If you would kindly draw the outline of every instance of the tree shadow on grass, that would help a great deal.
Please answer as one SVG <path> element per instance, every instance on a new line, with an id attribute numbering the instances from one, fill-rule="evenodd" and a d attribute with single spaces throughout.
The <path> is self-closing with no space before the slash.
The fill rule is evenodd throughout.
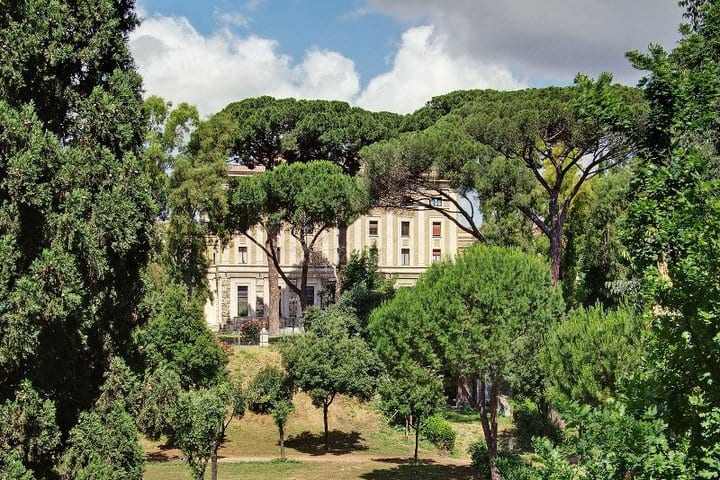
<path id="1" fill-rule="evenodd" d="M 415 464 L 409 463 L 401 463 L 390 469 L 377 469 L 367 473 L 360 475 L 360 479 L 370 480 L 471 480 L 476 478 L 477 471 L 470 466 L 454 465 L 445 465 L 434 463 L 428 463 L 422 462 Z"/>
<path id="2" fill-rule="evenodd" d="M 181 459 L 178 449 L 174 446 L 169 444 L 161 444 L 151 451 L 145 453 L 145 458 L 147 461 L 156 462 L 164 462 L 173 461 Z"/>
<path id="3" fill-rule="evenodd" d="M 285 442 L 286 447 L 305 453 L 312 455 L 321 455 L 326 454 L 339 455 L 348 454 L 357 451 L 368 450 L 368 447 L 362 443 L 363 439 L 359 432 L 354 431 L 349 433 L 336 430 L 329 432 L 329 449 L 325 451 L 324 433 L 316 434 L 306 431 L 292 437 L 288 438 Z"/>

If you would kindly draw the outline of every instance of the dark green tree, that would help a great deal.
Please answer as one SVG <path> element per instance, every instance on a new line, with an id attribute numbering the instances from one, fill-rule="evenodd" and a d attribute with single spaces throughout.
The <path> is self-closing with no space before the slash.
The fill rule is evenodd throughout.
<path id="1" fill-rule="evenodd" d="M 235 379 L 206 389 L 193 390 L 181 393 L 176 404 L 172 420 L 174 434 L 177 444 L 182 450 L 186 460 L 191 469 L 194 480 L 204 480 L 208 462 L 211 461 L 211 480 L 217 480 L 217 453 L 228 427 L 234 418 L 240 418 L 244 415 L 247 404 L 247 397 L 239 380 Z"/>
<path id="2" fill-rule="evenodd" d="M 203 306 L 198 299 L 190 298 L 184 286 L 180 284 L 171 284 L 162 290 L 162 302 L 158 311 L 137 333 L 138 342 L 145 360 L 146 367 L 151 372 L 166 366 L 173 370 L 179 377 L 181 384 L 184 389 L 206 387 L 222 382 L 226 374 L 227 357 L 217 339 L 208 329 L 204 319 Z"/>
<path id="3" fill-rule="evenodd" d="M 318 311 L 306 333 L 282 348 L 283 363 L 293 384 L 309 394 L 315 407 L 323 409 L 324 427 L 324 447 L 326 451 L 330 449 L 328 417 L 329 408 L 338 394 L 354 397 L 365 401 L 369 400 L 375 391 L 381 368 L 378 358 L 361 337 L 350 333 L 351 326 L 357 324 L 357 319 L 337 308 L 330 308 L 323 311 Z"/>
<path id="4" fill-rule="evenodd" d="M 573 87 L 562 88 L 552 87 L 511 92 L 484 91 L 468 96 L 471 101 L 462 102 L 428 129 L 369 147 L 364 153 L 367 163 L 366 171 L 371 194 L 385 204 L 398 208 L 412 207 L 436 210 L 481 242 L 497 236 L 503 244 L 517 244 L 519 237 L 528 235 L 527 221 L 547 238 L 555 283 L 561 279 L 563 228 L 576 196 L 587 180 L 628 160 L 632 152 L 630 130 L 642 116 L 642 102 L 636 90 L 611 84 L 612 76 L 604 73 L 596 82 L 579 74 Z M 477 201 L 453 199 L 452 189 L 470 197 L 477 194 L 485 226 L 478 225 Z M 431 197 L 441 197 L 447 206 L 432 206 Z"/>
<path id="5" fill-rule="evenodd" d="M 232 182 L 229 192 L 230 213 L 227 220 L 228 230 L 241 232 L 266 253 L 273 263 L 276 270 L 299 300 L 303 313 L 307 307 L 305 295 L 309 269 L 316 254 L 315 246 L 322 233 L 342 223 L 350 223 L 367 205 L 366 196 L 358 183 L 351 177 L 343 173 L 340 167 L 325 161 L 281 165 L 272 171 L 248 177 L 240 177 Z M 291 279 L 289 273 L 280 263 L 275 240 L 269 237 L 268 246 L 258 238 L 254 231 L 267 231 L 284 228 L 298 243 L 302 251 L 302 259 L 299 269 L 299 282 Z"/>
<path id="6" fill-rule="evenodd" d="M 550 396 L 556 403 L 576 402 L 597 407 L 616 399 L 633 376 L 639 375 L 646 353 L 646 328 L 640 315 L 628 308 L 606 311 L 599 303 L 591 308 L 571 311 L 561 323 L 556 324 L 548 336 L 541 357 Z"/>
<path id="7" fill-rule="evenodd" d="M 670 54 L 657 45 L 651 46 L 649 53 L 630 52 L 629 57 L 638 69 L 648 71 L 642 82 L 651 109 L 649 127 L 641 139 L 640 154 L 646 161 L 638 167 L 631 189 L 634 198 L 630 208 L 627 242 L 650 301 L 657 346 L 652 357 L 657 373 L 657 388 L 661 403 L 659 411 L 664 412 L 674 434 L 689 437 L 691 458 L 702 478 L 716 478 L 720 473 L 720 389 L 720 307 L 720 262 L 717 254 L 720 235 L 720 205 L 717 200 L 720 195 L 720 112 L 717 107 L 720 94 L 720 4 L 712 1 L 687 0 L 679 3 L 686 9 L 686 23 L 680 27 L 682 38 Z"/>
<path id="8" fill-rule="evenodd" d="M 0 8 L 0 91 L 0 255 L 3 259 L 0 278 L 0 403 L 13 402 L 19 386 L 27 380 L 40 397 L 54 403 L 57 424 L 64 440 L 83 412 L 92 409 L 112 356 L 129 355 L 131 332 L 141 319 L 137 306 L 144 292 L 140 274 L 148 259 L 152 226 L 158 212 L 141 159 L 146 126 L 140 97 L 141 81 L 134 69 L 126 38 L 138 21 L 131 1 L 104 0 L 96 2 L 3 2 Z M 46 456 L 31 468 L 37 476 L 49 476 L 57 456 Z"/>
<path id="9" fill-rule="evenodd" d="M 501 388 L 508 387 L 519 392 L 534 390 L 540 387 L 542 377 L 539 367 L 539 349 L 551 325 L 561 318 L 564 308 L 561 292 L 551 285 L 551 272 L 547 264 L 536 255 L 531 255 L 509 248 L 477 246 L 465 251 L 453 261 L 439 262 L 427 271 L 408 295 L 413 295 L 410 308 L 392 307 L 393 303 L 407 301 L 407 295 L 398 295 L 383 308 L 396 313 L 389 318 L 399 318 L 403 323 L 419 322 L 424 326 L 413 335 L 379 336 L 391 339 L 389 345 L 381 348 L 390 352 L 396 343 L 399 352 L 409 351 L 431 365 L 442 365 L 462 374 L 461 386 L 471 404 L 479 413 L 487 449 L 488 463 L 493 480 L 501 478 L 495 463 L 498 452 L 498 403 Z M 479 379 L 479 398 L 474 399 L 469 382 L 470 377 Z"/>
<path id="10" fill-rule="evenodd" d="M 280 457 L 282 461 L 286 461 L 285 450 L 285 428 L 289 415 L 295 410 L 292 400 L 294 387 L 289 376 L 281 369 L 275 366 L 265 366 L 251 382 L 248 388 L 248 399 L 253 408 L 262 413 L 271 415 L 278 428 L 279 437 Z"/>
<path id="11" fill-rule="evenodd" d="M 389 418 L 399 415 L 415 429 L 415 442 L 414 459 L 417 463 L 419 438 L 423 420 L 434 414 L 444 404 L 444 396 L 441 359 L 439 355 L 438 332 L 439 323 L 428 319 L 423 312 L 423 295 L 419 290 L 422 286 L 412 289 L 401 289 L 394 298 L 373 311 L 369 326 L 370 338 L 386 368 L 387 372 L 380 384 L 381 408 Z"/>

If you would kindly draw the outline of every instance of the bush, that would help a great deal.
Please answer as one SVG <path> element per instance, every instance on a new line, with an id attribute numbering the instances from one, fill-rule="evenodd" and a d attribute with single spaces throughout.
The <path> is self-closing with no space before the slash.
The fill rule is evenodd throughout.
<path id="1" fill-rule="evenodd" d="M 442 450 L 449 452 L 454 450 L 456 438 L 456 433 L 452 428 L 449 422 L 439 415 L 433 415 L 422 422 L 422 431 L 425 437 L 437 447 Z"/>
<path id="2" fill-rule="evenodd" d="M 254 344 L 259 344 L 260 338 L 260 333 L 263 327 L 263 322 L 259 320 L 249 320 L 241 325 L 240 332 L 243 337 L 250 342 Z"/>
<path id="3" fill-rule="evenodd" d="M 521 449 L 526 450 L 530 448 L 533 437 L 548 437 L 551 441 L 556 442 L 561 441 L 562 433 L 556 425 L 549 421 L 538 408 L 534 402 L 528 399 L 523 399 L 513 404 L 513 422 L 515 426 L 514 435 Z"/>
<path id="4" fill-rule="evenodd" d="M 502 476 L 503 480 L 541 480 L 541 477 L 535 469 L 524 461 L 518 454 L 507 450 L 501 450 L 496 457 L 496 465 Z M 483 439 L 471 445 L 469 449 L 473 466 L 478 472 L 477 478 L 481 479 L 490 478 L 490 474 L 488 462 L 488 449 Z"/>

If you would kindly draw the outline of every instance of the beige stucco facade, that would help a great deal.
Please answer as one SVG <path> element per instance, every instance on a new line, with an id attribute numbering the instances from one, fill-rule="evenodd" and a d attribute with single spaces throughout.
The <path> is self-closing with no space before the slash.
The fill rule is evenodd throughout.
<path id="1" fill-rule="evenodd" d="M 439 212 L 430 209 L 394 210 L 377 208 L 358 218 L 349 228 L 347 233 L 348 255 L 375 244 L 378 248 L 380 272 L 395 277 L 397 287 L 412 286 L 424 270 L 435 260 L 455 255 L 460 249 L 472 243 L 472 237 Z M 235 317 L 267 317 L 269 295 L 267 262 L 265 252 L 247 236 L 238 234 L 233 236 L 225 246 L 216 240 L 210 239 L 207 252 L 210 263 L 208 276 L 212 297 L 204 309 L 209 327 L 216 330 Z M 308 304 L 321 305 L 323 289 L 335 283 L 335 266 L 338 262 L 338 230 L 332 229 L 322 233 L 316 245 L 316 256 L 310 268 L 306 296 Z M 287 232 L 281 232 L 278 241 L 281 266 L 291 279 L 299 284 L 299 268 L 302 258 L 302 251 L 298 242 Z M 281 291 L 280 314 L 283 319 L 299 316 L 299 305 L 281 277 L 278 285 Z M 264 245 L 266 233 L 258 227 L 251 235 L 257 242 Z M 441 199 L 432 199 L 438 205 Z"/>

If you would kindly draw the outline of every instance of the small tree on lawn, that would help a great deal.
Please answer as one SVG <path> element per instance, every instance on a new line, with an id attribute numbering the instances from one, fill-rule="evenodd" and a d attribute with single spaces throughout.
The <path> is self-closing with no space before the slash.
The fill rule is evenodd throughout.
<path id="1" fill-rule="evenodd" d="M 361 337 L 349 335 L 349 326 L 357 325 L 357 319 L 337 308 L 332 308 L 315 314 L 309 330 L 283 349 L 283 361 L 293 384 L 309 394 L 315 407 L 323 409 L 324 427 L 324 449 L 329 451 L 328 409 L 338 394 L 343 394 L 363 400 L 369 400 L 375 390 L 381 366 L 375 354 Z"/>
<path id="2" fill-rule="evenodd" d="M 418 461 L 419 438 L 423 419 L 427 419 L 440 409 L 444 400 L 442 377 L 411 362 L 408 362 L 400 365 L 396 365 L 388 376 L 381 382 L 379 390 L 382 400 L 381 408 L 388 416 L 400 415 L 407 419 L 409 424 L 415 431 L 414 456 L 414 462 Z"/>
<path id="3" fill-rule="evenodd" d="M 211 476 L 213 480 L 217 480 L 217 452 L 227 429 L 233 418 L 239 418 L 244 415 L 246 406 L 246 397 L 239 381 L 231 381 L 211 388 L 185 392 L 181 393 L 176 406 L 173 421 L 173 428 L 178 446 L 182 451 L 195 479 L 203 480 L 208 461 L 212 459 Z"/>
<path id="4" fill-rule="evenodd" d="M 414 289 L 400 289 L 393 300 L 384 304 L 373 312 L 369 326 L 370 336 L 377 352 L 387 368 L 388 373 L 380 384 L 379 390 L 382 400 L 381 407 L 388 416 L 402 415 L 410 426 L 415 429 L 415 440 L 414 461 L 418 461 L 418 448 L 421 420 L 430 416 L 441 407 L 444 399 L 440 358 L 433 340 L 439 338 L 437 330 L 438 322 L 428 321 L 422 311 L 422 296 Z"/>
<path id="5" fill-rule="evenodd" d="M 249 394 L 250 402 L 255 409 L 261 413 L 270 414 L 278 427 L 279 434 L 280 456 L 281 460 L 286 461 L 284 442 L 285 438 L 285 428 L 288 417 L 294 410 L 294 406 L 292 402 L 293 392 L 293 386 L 289 377 L 284 371 L 275 366 L 265 366 L 258 374 L 252 382 L 249 388 Z"/>

